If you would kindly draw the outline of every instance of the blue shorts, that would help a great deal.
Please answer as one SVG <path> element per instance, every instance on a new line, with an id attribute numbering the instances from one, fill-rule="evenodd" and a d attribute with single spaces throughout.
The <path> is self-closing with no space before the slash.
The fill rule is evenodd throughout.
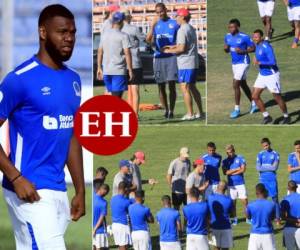
<path id="1" fill-rule="evenodd" d="M 116 92 L 123 91 L 127 90 L 127 76 L 125 75 L 104 75 L 103 78 L 104 83 L 108 92 Z"/>
<path id="2" fill-rule="evenodd" d="M 268 197 L 269 197 L 273 198 L 278 196 L 278 191 L 277 180 L 274 181 L 260 180 L 261 183 L 264 184 L 268 192 Z"/>
<path id="3" fill-rule="evenodd" d="M 181 69 L 183 70 L 178 70 L 178 82 L 181 83 L 196 83 L 197 71 L 197 69 Z"/>

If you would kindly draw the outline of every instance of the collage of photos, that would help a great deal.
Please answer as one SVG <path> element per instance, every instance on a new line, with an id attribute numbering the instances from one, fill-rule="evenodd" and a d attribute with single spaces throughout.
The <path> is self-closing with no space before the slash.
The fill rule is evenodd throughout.
<path id="1" fill-rule="evenodd" d="M 47 0 L 0 0 L 0 181 L 0 250 L 185 250 L 264 250 L 300 250 L 300 94 L 298 68 L 300 29 L 300 0 Z M 129 134 L 132 120 L 138 121 L 137 133 L 129 147 L 124 130 L 125 124 Z M 94 151 L 81 138 L 91 137 L 102 142 L 103 148 Z M 90 107 L 89 113 L 83 106 L 91 100 L 107 100 L 102 107 Z M 128 123 L 112 118 L 117 112 L 128 115 Z M 110 149 L 125 148 L 117 153 L 98 154 L 98 152 L 117 152 Z M 133 112 L 121 112 L 124 105 Z M 80 115 L 89 121 L 77 121 Z M 78 127 L 83 129 L 78 135 Z"/>

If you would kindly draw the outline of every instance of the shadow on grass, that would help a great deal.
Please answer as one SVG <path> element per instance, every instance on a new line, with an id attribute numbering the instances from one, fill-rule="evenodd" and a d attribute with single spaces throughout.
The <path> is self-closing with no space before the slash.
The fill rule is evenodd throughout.
<path id="1" fill-rule="evenodd" d="M 274 43 L 279 41 L 284 40 L 290 37 L 294 36 L 294 31 L 290 31 L 276 36 L 273 36 L 273 37 L 270 42 L 270 43 Z"/>

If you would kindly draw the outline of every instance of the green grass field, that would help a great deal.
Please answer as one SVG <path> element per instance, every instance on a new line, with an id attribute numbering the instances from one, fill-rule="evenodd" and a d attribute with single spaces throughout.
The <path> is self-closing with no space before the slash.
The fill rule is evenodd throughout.
<path id="1" fill-rule="evenodd" d="M 94 157 L 94 167 L 103 166 L 109 169 L 109 174 L 107 180 L 108 185 L 112 185 L 112 180 L 118 169 L 118 161 L 121 159 L 129 159 L 136 150 L 144 150 L 146 154 L 146 164 L 141 166 L 141 170 L 143 178 L 156 178 L 159 182 L 152 191 L 148 185 L 143 186 L 146 192 L 146 205 L 149 206 L 154 214 L 161 208 L 160 199 L 163 194 L 171 194 L 165 179 L 167 169 L 171 160 L 177 157 L 179 148 L 186 145 L 190 148 L 192 160 L 206 152 L 206 142 L 213 140 L 217 145 L 217 151 L 224 156 L 225 152 L 224 148 L 226 144 L 231 143 L 236 146 L 237 153 L 245 156 L 248 164 L 245 176 L 248 194 L 251 201 L 255 198 L 254 188 L 258 181 L 258 175 L 255 168 L 256 155 L 261 149 L 259 141 L 263 137 L 270 137 L 274 147 L 281 155 L 281 162 L 278 174 L 279 190 L 281 199 L 286 193 L 286 186 L 288 179 L 288 174 L 286 170 L 288 154 L 293 151 L 293 142 L 298 128 L 284 127 L 279 130 L 275 127 L 259 128 L 255 126 L 249 127 L 242 126 L 233 128 L 229 126 L 219 127 L 214 126 L 202 127 L 196 126 L 184 127 L 184 131 L 182 131 L 182 126 L 167 126 L 145 127 L 139 128 L 139 133 L 136 140 L 130 148 L 118 155 L 106 157 Z M 233 228 L 234 234 L 234 249 L 239 249 L 243 250 L 247 249 L 249 230 L 249 225 L 244 222 L 242 222 Z M 155 223 L 151 228 L 152 241 L 155 249 L 159 249 L 158 244 L 158 227 Z M 276 239 L 277 249 L 282 249 L 282 235 L 280 228 L 276 228 Z M 241 203 L 238 203 L 238 214 L 240 219 L 245 218 L 242 214 L 242 208 Z M 108 221 L 111 219 L 109 214 Z M 221 175 L 222 179 L 225 176 Z"/>
<path id="2" fill-rule="evenodd" d="M 238 18 L 241 22 L 241 31 L 251 34 L 257 28 L 264 29 L 259 16 L 256 1 L 232 0 L 229 1 L 215 0 L 208 3 L 208 69 L 207 73 L 208 93 L 208 124 L 257 124 L 261 122 L 262 117 L 260 113 L 249 115 L 249 102 L 243 93 L 241 103 L 241 111 L 243 115 L 239 118 L 234 120 L 230 119 L 229 115 L 234 106 L 234 98 L 232 86 L 232 79 L 231 60 L 230 55 L 224 53 L 223 48 L 224 35 L 227 33 L 227 23 L 232 18 Z M 299 80 L 299 71 L 298 67 L 299 63 L 300 49 L 290 49 L 292 37 L 282 35 L 292 30 L 291 29 L 286 14 L 286 8 L 282 1 L 276 1 L 275 12 L 273 16 L 273 26 L 275 30 L 274 37 L 272 41 L 277 58 L 277 62 L 281 72 L 281 81 L 284 99 L 286 100 L 289 112 L 292 118 L 292 123 L 299 123 L 300 119 L 299 102 L 300 95 Z M 275 120 L 282 115 L 278 107 L 272 99 L 271 94 L 266 90 L 262 97 L 265 102 L 268 110 Z M 252 64 L 248 74 L 248 85 L 252 87 L 258 73 L 257 69 Z"/>
<path id="3" fill-rule="evenodd" d="M 163 117 L 164 113 L 164 110 L 144 111 L 139 113 L 140 117 L 139 123 L 143 125 L 144 123 L 149 125 L 154 124 L 174 124 L 172 123 L 179 124 L 205 124 L 205 119 L 200 120 L 188 121 L 181 121 L 181 119 L 186 112 L 181 91 L 177 83 L 177 98 L 174 115 L 174 119 L 168 120 Z M 158 88 L 156 84 L 148 84 L 140 86 L 141 103 L 152 104 L 159 104 Z M 203 109 L 206 110 L 206 85 L 202 82 L 197 84 L 197 85 L 202 97 Z M 94 95 L 99 95 L 104 93 L 104 87 L 94 87 Z M 194 103 L 194 112 L 197 112 L 196 108 Z M 126 100 L 126 93 L 124 97 Z"/>
<path id="4" fill-rule="evenodd" d="M 91 234 L 91 188 L 89 185 L 86 190 L 86 215 L 77 222 L 71 222 L 68 228 L 65 236 L 65 240 L 67 245 L 67 249 L 78 250 L 90 250 L 92 245 Z M 14 250 L 15 246 L 13 232 L 10 221 L 7 209 L 5 202 L 3 198 L 2 192 L 0 192 L 0 216 L 1 220 L 0 227 L 0 250 Z M 70 187 L 68 192 L 70 200 L 73 196 L 74 192 L 74 188 Z M 48 218 L 45 218 L 45 224 Z"/>

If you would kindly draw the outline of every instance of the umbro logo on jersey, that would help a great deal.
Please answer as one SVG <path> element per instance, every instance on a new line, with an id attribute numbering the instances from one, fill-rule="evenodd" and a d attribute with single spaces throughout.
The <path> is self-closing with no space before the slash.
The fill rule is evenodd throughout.
<path id="1" fill-rule="evenodd" d="M 46 86 L 42 88 L 41 91 L 42 91 L 42 95 L 50 95 L 51 93 L 51 88 Z"/>
<path id="2" fill-rule="evenodd" d="M 3 93 L 4 92 L 0 91 L 0 104 L 1 102 L 2 101 L 4 96 L 3 97 Z"/>

